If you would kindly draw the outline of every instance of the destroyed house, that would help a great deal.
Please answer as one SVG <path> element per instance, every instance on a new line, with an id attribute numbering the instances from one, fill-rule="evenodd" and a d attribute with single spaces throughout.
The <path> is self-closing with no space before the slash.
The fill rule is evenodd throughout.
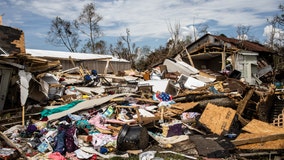
<path id="1" fill-rule="evenodd" d="M 4 26 L 0 24 L 0 51 L 2 55 L 4 52 L 12 54 L 17 53 L 25 53 L 25 46 L 24 37 L 24 33 L 22 30 L 15 28 L 10 27 L 8 26 Z"/>
<path id="2" fill-rule="evenodd" d="M 238 76 L 245 79 L 249 84 L 255 84 L 256 80 L 268 72 L 272 70 L 273 56 L 274 52 L 270 50 L 264 46 L 258 43 L 245 40 L 241 40 L 208 34 L 206 34 L 193 43 L 186 46 L 186 50 L 182 50 L 181 54 L 184 60 L 188 62 L 194 67 L 200 70 L 205 70 L 209 69 L 213 71 L 218 72 L 226 70 L 230 67 L 230 71 L 234 71 L 235 77 Z M 260 66 L 258 65 L 263 64 Z"/>
<path id="3" fill-rule="evenodd" d="M 59 60 L 62 65 L 62 70 L 67 70 L 76 67 L 80 67 L 80 66 L 86 69 L 91 70 L 95 69 L 100 74 L 113 73 L 115 74 L 121 71 L 127 70 L 131 68 L 131 65 L 129 61 L 123 59 L 119 59 L 114 57 L 110 55 L 94 54 L 82 53 L 78 53 L 59 51 L 44 50 L 32 49 L 26 49 L 26 52 L 30 54 L 35 57 L 43 58 L 49 60 Z"/>

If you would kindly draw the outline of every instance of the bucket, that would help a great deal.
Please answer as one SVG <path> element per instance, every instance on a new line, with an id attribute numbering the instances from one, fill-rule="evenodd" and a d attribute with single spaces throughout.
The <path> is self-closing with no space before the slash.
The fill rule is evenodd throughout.
<path id="1" fill-rule="evenodd" d="M 149 138 L 148 132 L 146 128 L 138 125 L 132 126 L 125 124 L 121 129 L 118 135 L 117 142 L 117 150 L 122 151 L 131 150 L 135 150 L 144 149 L 148 146 Z"/>

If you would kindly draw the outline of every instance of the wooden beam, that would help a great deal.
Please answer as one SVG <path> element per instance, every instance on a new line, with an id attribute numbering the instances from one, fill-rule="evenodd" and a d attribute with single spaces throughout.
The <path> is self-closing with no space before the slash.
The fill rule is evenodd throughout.
<path id="1" fill-rule="evenodd" d="M 238 119 L 244 127 L 246 125 L 250 122 L 241 116 L 241 115 L 237 113 Z"/>
<path id="2" fill-rule="evenodd" d="M 225 45 L 224 46 L 222 54 L 222 66 L 221 70 L 224 70 L 226 66 L 226 58 Z"/>
<path id="3" fill-rule="evenodd" d="M 183 47 L 186 52 L 188 58 L 192 67 L 195 67 L 191 57 L 189 53 L 185 47 Z"/>
<path id="4" fill-rule="evenodd" d="M 104 75 L 108 74 L 107 73 L 108 68 L 109 66 L 110 60 L 109 58 L 106 62 L 106 65 L 104 71 Z"/>
<path id="5" fill-rule="evenodd" d="M 243 112 L 246 107 L 248 102 L 252 96 L 255 90 L 255 88 L 251 88 L 247 93 L 243 99 L 239 102 L 237 109 L 237 113 L 240 115 L 242 115 Z"/>
<path id="6" fill-rule="evenodd" d="M 71 63 L 73 66 L 73 67 L 77 67 L 76 66 L 72 57 L 70 56 L 69 55 L 69 59 Z"/>
<path id="7" fill-rule="evenodd" d="M 0 137 L 11 147 L 16 149 L 25 160 L 27 160 L 28 159 L 25 152 L 20 148 L 15 145 L 4 133 L 0 131 Z"/>
<path id="8" fill-rule="evenodd" d="M 115 75 L 117 73 L 114 67 L 111 62 L 109 64 L 111 68 L 111 69 Z"/>

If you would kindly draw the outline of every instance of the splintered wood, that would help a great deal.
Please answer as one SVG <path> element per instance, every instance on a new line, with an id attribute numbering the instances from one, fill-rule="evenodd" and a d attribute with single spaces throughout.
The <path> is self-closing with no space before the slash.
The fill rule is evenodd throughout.
<path id="1" fill-rule="evenodd" d="M 229 131 L 230 128 L 234 118 L 236 114 L 236 111 L 230 108 L 226 108 L 221 106 L 213 105 L 215 104 L 208 103 L 205 109 L 200 118 L 200 122 L 210 129 L 212 132 L 217 134 L 220 135 Z"/>
<path id="2" fill-rule="evenodd" d="M 284 147 L 284 128 L 277 127 L 273 125 L 254 119 L 246 125 L 242 130 L 247 132 L 249 133 L 242 133 L 232 142 L 240 149 L 283 149 Z"/>

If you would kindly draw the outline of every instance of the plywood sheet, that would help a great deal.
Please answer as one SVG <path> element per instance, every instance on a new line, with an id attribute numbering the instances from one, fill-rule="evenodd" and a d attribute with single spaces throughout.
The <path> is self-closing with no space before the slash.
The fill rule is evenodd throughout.
<path id="1" fill-rule="evenodd" d="M 277 140 L 270 141 L 259 143 L 249 144 L 237 146 L 236 148 L 240 149 L 249 150 L 274 150 L 283 149 L 284 147 L 284 139 L 281 139 Z"/>
<path id="2" fill-rule="evenodd" d="M 281 128 L 265 122 L 255 119 L 254 119 L 250 121 L 246 126 L 242 128 L 242 130 L 252 133 L 257 133 L 255 134 L 264 133 L 262 134 L 267 133 L 271 133 L 275 134 L 280 133 L 284 133 L 284 128 Z"/>
<path id="3" fill-rule="evenodd" d="M 232 142 L 236 145 L 242 145 L 256 143 L 261 143 L 271 141 L 282 139 L 284 139 L 284 135 L 283 133 L 281 134 L 268 133 L 262 134 L 264 133 L 256 134 L 246 133 L 242 133 Z"/>
<path id="4" fill-rule="evenodd" d="M 225 131 L 225 132 L 229 131 L 231 125 L 236 113 L 236 111 L 230 108 L 226 108 L 221 106 L 213 105 L 215 104 L 208 103 L 204 111 L 201 116 L 199 121 L 210 129 L 212 132 L 217 134 L 220 135 Z"/>

